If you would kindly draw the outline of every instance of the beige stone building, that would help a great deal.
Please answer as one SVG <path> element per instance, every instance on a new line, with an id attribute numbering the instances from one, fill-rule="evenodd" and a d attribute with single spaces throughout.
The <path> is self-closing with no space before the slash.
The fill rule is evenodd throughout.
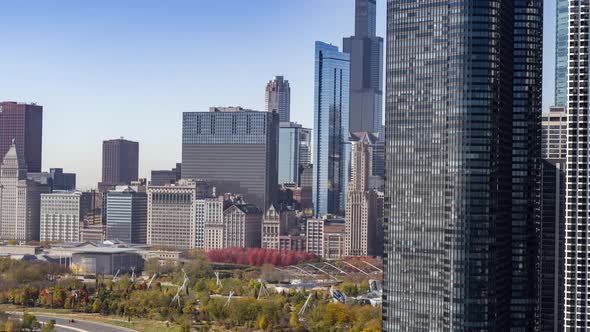
<path id="1" fill-rule="evenodd" d="M 261 243 L 261 236 L 262 214 L 260 210 L 253 204 L 236 204 L 227 208 L 224 212 L 224 227 L 223 231 L 224 247 L 260 247 Z"/>
<path id="2" fill-rule="evenodd" d="M 40 195 L 50 191 L 48 186 L 39 184 L 31 180 L 27 180 L 27 172 L 26 165 L 19 151 L 17 151 L 15 142 L 13 141 L 0 166 L 0 239 L 24 241 L 39 240 L 40 218 Z"/>
<path id="3" fill-rule="evenodd" d="M 371 178 L 373 154 L 373 148 L 377 141 L 377 136 L 366 132 L 352 133 L 350 139 L 352 147 L 351 174 L 347 192 L 345 232 L 345 256 L 356 256 L 381 255 L 382 249 L 382 229 L 383 195 L 369 186 Z"/>
<path id="4" fill-rule="evenodd" d="M 280 237 L 288 234 L 289 230 L 296 224 L 296 213 L 294 210 L 284 207 L 271 205 L 267 210 L 264 215 L 261 232 L 262 240 L 261 247 L 269 249 L 280 249 Z"/>
<path id="5" fill-rule="evenodd" d="M 148 186 L 147 192 L 148 200 L 147 245 L 153 245 L 168 246 L 183 249 L 203 248 L 204 226 L 203 220 L 197 221 L 197 211 L 200 205 L 199 200 L 203 200 L 209 196 L 209 188 L 207 182 L 196 180 L 180 180 L 176 184 L 160 186 Z"/>

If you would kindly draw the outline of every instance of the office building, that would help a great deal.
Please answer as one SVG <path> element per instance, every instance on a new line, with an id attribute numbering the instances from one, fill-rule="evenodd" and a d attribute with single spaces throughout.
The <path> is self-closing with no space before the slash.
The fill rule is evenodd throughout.
<path id="1" fill-rule="evenodd" d="M 320 218 L 308 218 L 306 222 L 306 251 L 314 254 L 319 257 L 322 256 L 323 250 L 323 239 L 324 219 Z"/>
<path id="2" fill-rule="evenodd" d="M 345 244 L 346 232 L 345 221 L 342 219 L 327 215 L 320 218 L 311 218 L 307 219 L 306 228 L 306 251 L 313 253 L 317 256 L 327 259 L 340 259 L 344 257 L 345 253 Z"/>
<path id="3" fill-rule="evenodd" d="M 382 124 L 383 102 L 383 39 L 376 36 L 376 0 L 355 0 L 355 35 L 343 39 L 343 52 L 350 54 L 350 132 L 379 132 Z"/>
<path id="4" fill-rule="evenodd" d="M 219 249 L 224 248 L 224 200 L 222 196 L 219 197 L 201 200 L 197 201 L 198 207 L 198 212 L 197 217 L 203 228 L 203 243 L 202 248 L 206 250 Z"/>
<path id="5" fill-rule="evenodd" d="M 175 168 L 168 170 L 152 170 L 151 175 L 150 184 L 152 185 L 159 186 L 169 184 L 173 184 L 177 181 L 181 179 L 181 163 L 177 163 Z"/>
<path id="6" fill-rule="evenodd" d="M 3 157 L 2 165 L 0 163 L 0 240 L 11 240 L 24 241 L 39 240 L 40 220 L 40 194 L 49 192 L 49 187 L 37 183 L 27 179 L 27 174 L 26 165 L 23 157 L 17 149 L 16 140 L 13 140 L 12 144 L 9 149 Z"/>
<path id="7" fill-rule="evenodd" d="M 102 154 L 102 181 L 99 185 L 99 190 L 102 192 L 114 189 L 118 185 L 127 185 L 134 181 L 138 180 L 139 152 L 139 143 L 131 141 L 121 138 L 103 141 Z"/>
<path id="8" fill-rule="evenodd" d="M 308 128 L 302 128 L 298 131 L 300 136 L 299 139 L 300 146 L 299 151 L 299 164 L 303 167 L 311 164 L 312 160 L 311 155 L 312 157 L 312 129 Z"/>
<path id="9" fill-rule="evenodd" d="M 267 210 L 264 215 L 262 223 L 261 234 L 262 238 L 261 247 L 269 249 L 280 249 L 280 236 L 284 235 L 288 235 L 289 230 L 293 228 L 296 222 L 296 214 L 294 210 L 282 205 L 277 206 L 271 205 Z"/>
<path id="10" fill-rule="evenodd" d="M 564 49 L 558 50 L 557 66 L 567 64 L 562 74 L 567 73 L 566 103 L 565 107 L 567 114 L 567 156 L 565 172 L 566 181 L 565 264 L 564 331 L 581 331 L 590 329 L 590 286 L 587 273 L 589 266 L 588 230 L 590 210 L 590 189 L 588 185 L 588 173 L 590 166 L 588 142 L 590 126 L 588 119 L 590 110 L 589 103 L 589 83 L 588 70 L 589 66 L 588 49 L 588 42 L 590 35 L 588 28 L 588 3 L 584 1 L 569 1 L 569 5 L 563 1 L 558 1 L 558 21 L 557 32 L 560 39 L 560 33 L 567 32 L 567 52 L 563 53 Z M 563 28 L 561 19 L 567 17 L 567 28 Z M 562 68 L 557 67 L 557 74 Z"/>
<path id="11" fill-rule="evenodd" d="M 346 238 L 345 221 L 342 219 L 330 219 L 324 221 L 323 229 L 323 233 L 322 258 L 327 259 L 341 259 L 345 257 Z"/>
<path id="12" fill-rule="evenodd" d="M 140 191 L 137 187 L 133 188 L 129 186 L 117 186 L 115 190 L 109 191 L 104 194 L 104 204 L 105 210 L 104 214 L 106 221 L 106 240 L 119 240 L 127 243 L 140 244 L 147 244 L 147 195 L 145 191 Z"/>
<path id="13" fill-rule="evenodd" d="M 279 130 L 279 148 L 278 183 L 283 184 L 287 183 L 298 184 L 301 167 L 309 165 L 311 156 L 311 129 L 303 128 L 299 124 L 291 122 L 289 123 L 281 122 Z"/>
<path id="14" fill-rule="evenodd" d="M 75 191 L 76 187 L 76 173 L 64 173 L 62 168 L 50 168 L 50 172 L 39 172 L 35 173 L 27 172 L 27 178 L 36 182 L 49 186 L 52 191 Z"/>
<path id="15" fill-rule="evenodd" d="M 561 160 L 565 161 L 567 152 L 567 113 L 563 107 L 551 107 L 550 112 L 542 115 L 542 158 L 552 160 Z"/>
<path id="16" fill-rule="evenodd" d="M 314 100 L 314 124 L 313 133 L 314 137 L 313 186 L 313 201 L 315 217 L 330 213 L 335 214 L 344 212 L 345 206 L 346 184 L 348 180 L 349 147 L 346 143 L 349 131 L 349 71 L 350 67 L 349 54 L 339 52 L 337 47 L 321 42 L 315 42 L 315 77 Z"/>
<path id="17" fill-rule="evenodd" d="M 41 172 L 42 164 L 42 140 L 43 118 L 43 108 L 41 105 L 12 102 L 0 102 L 0 156 L 5 156 L 12 144 L 12 140 L 15 140 L 17 148 L 23 159 L 24 165 L 28 172 Z"/>
<path id="18" fill-rule="evenodd" d="M 414 2 L 387 0 L 387 64 L 385 122 L 386 126 L 385 211 L 384 215 L 385 235 L 383 306 L 383 331 L 533 331 L 538 323 L 538 229 L 540 220 L 541 148 L 542 1 Z"/>
<path id="19" fill-rule="evenodd" d="M 379 195 L 376 190 L 369 188 L 369 180 L 371 177 L 373 154 L 374 147 L 378 140 L 377 136 L 373 134 L 365 132 L 352 133 L 350 139 L 352 147 L 351 162 L 351 176 L 348 185 L 345 223 L 346 233 L 345 254 L 348 256 L 377 256 L 382 254 L 382 236 L 383 232 L 382 223 L 382 205 L 383 201 L 379 199 Z"/>
<path id="20" fill-rule="evenodd" d="M 223 236 L 224 244 L 224 248 L 235 247 L 242 247 L 259 248 L 261 243 L 262 212 L 253 204 L 235 204 L 224 210 L 224 232 Z"/>
<path id="21" fill-rule="evenodd" d="M 149 185 L 147 191 L 148 210 L 147 221 L 147 244 L 174 247 L 180 249 L 191 249 L 198 248 L 198 234 L 203 234 L 203 229 L 197 229 L 197 201 L 209 197 L 209 187 L 208 183 L 198 180 L 181 180 L 173 185 L 155 186 Z"/>
<path id="22" fill-rule="evenodd" d="M 555 53 L 555 97 L 554 105 L 560 107 L 567 107 L 568 76 L 568 29 L 569 25 L 568 20 L 568 16 L 570 8 L 568 0 L 556 0 L 556 31 L 555 40 L 556 44 Z"/>
<path id="23" fill-rule="evenodd" d="M 207 238 L 206 229 L 209 225 L 216 225 L 223 224 L 224 216 L 224 202 L 222 197 L 210 198 L 200 199 L 196 201 L 196 223 L 195 228 L 196 240 L 195 244 L 196 248 L 201 248 L 210 249 L 217 248 L 218 238 L 212 237 Z"/>
<path id="24" fill-rule="evenodd" d="M 385 174 L 385 126 L 381 124 L 377 142 L 373 149 L 373 158 L 372 171 L 372 175 L 383 178 Z"/>
<path id="25" fill-rule="evenodd" d="M 65 242 L 80 242 L 80 231 L 83 224 L 83 217 L 91 209 L 91 193 L 74 191 L 64 191 L 62 192 L 57 192 L 41 194 L 40 221 L 40 241 Z"/>
<path id="26" fill-rule="evenodd" d="M 279 128 L 278 115 L 273 112 L 261 112 L 244 109 L 240 107 L 212 107 L 209 112 L 184 112 L 183 118 L 182 171 L 182 179 L 204 179 L 214 188 L 219 195 L 229 192 L 242 194 L 247 202 L 264 209 L 274 201 L 277 189 L 278 173 L 278 136 Z"/>
<path id="27" fill-rule="evenodd" d="M 565 184 L 565 159 L 543 159 L 542 170 L 542 197 L 540 234 L 541 240 L 539 251 L 540 293 L 540 326 L 539 331 L 564 331 L 564 271 L 565 261 L 564 257 L 565 251 L 565 195 L 566 191 Z"/>
<path id="28" fill-rule="evenodd" d="M 279 235 L 279 250 L 284 251 L 288 250 L 295 251 L 306 251 L 306 239 L 305 235 Z"/>
<path id="29" fill-rule="evenodd" d="M 274 76 L 272 80 L 267 83 L 265 91 L 265 108 L 266 112 L 275 112 L 279 114 L 279 122 L 290 122 L 290 88 L 288 80 L 284 80 L 284 76 Z"/>

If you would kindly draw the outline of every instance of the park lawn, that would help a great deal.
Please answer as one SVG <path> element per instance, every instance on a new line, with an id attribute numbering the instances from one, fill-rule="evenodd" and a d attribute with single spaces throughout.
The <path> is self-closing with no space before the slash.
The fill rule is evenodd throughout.
<path id="1" fill-rule="evenodd" d="M 90 313 L 77 313 L 67 309 L 32 308 L 6 304 L 0 304 L 0 311 L 25 311 L 32 314 L 38 313 L 82 320 L 98 322 L 113 325 L 128 328 L 142 332 L 180 332 L 180 326 L 174 323 L 169 323 L 168 327 L 165 322 L 136 318 L 129 322 L 128 321 L 116 316 L 102 316 L 98 314 Z"/>

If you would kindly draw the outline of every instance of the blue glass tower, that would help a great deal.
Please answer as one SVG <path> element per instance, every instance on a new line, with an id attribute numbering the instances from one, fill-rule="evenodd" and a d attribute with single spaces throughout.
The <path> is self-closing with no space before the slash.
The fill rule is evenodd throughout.
<path id="1" fill-rule="evenodd" d="M 350 61 L 349 54 L 341 53 L 336 46 L 317 41 L 315 45 L 315 74 L 314 109 L 314 130 L 313 195 L 314 212 L 316 216 L 344 211 L 346 188 L 348 177 L 350 146 L 345 143 L 348 138 L 349 128 L 349 81 Z"/>
<path id="2" fill-rule="evenodd" d="M 567 106 L 566 99 L 567 101 L 567 86 L 568 74 L 567 75 L 568 52 L 568 0 L 556 0 L 556 42 L 555 59 L 556 63 L 555 70 L 555 100 L 554 102 L 555 106 L 563 107 Z"/>

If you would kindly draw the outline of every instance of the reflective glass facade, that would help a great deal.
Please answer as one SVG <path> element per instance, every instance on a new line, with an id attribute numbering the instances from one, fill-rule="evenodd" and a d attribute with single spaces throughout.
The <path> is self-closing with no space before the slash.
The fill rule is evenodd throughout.
<path id="1" fill-rule="evenodd" d="M 338 47 L 318 41 L 315 45 L 315 77 L 314 100 L 314 132 L 313 193 L 314 212 L 316 216 L 344 211 L 345 206 L 346 184 L 348 180 L 350 151 L 350 146 L 344 142 L 348 141 L 349 123 L 349 55 L 338 51 Z"/>
<path id="2" fill-rule="evenodd" d="M 298 183 L 299 177 L 300 142 L 299 141 L 300 137 L 299 132 L 301 128 L 299 127 L 285 127 L 281 126 L 279 130 L 279 159 L 278 182 L 279 184 L 288 183 Z"/>
<path id="3" fill-rule="evenodd" d="M 567 80 L 568 78 L 567 71 L 568 33 L 568 0 L 556 0 L 556 33 L 555 68 L 555 106 L 565 107 L 567 105 L 566 101 L 567 95 Z"/>
<path id="4" fill-rule="evenodd" d="M 105 206 L 106 223 L 107 227 L 107 240 L 120 240 L 129 243 L 133 243 L 142 244 L 146 243 L 147 237 L 147 197 L 146 193 L 134 192 L 121 192 L 111 191 L 106 193 Z"/>
<path id="5" fill-rule="evenodd" d="M 536 301 L 537 269 L 536 262 L 540 164 L 541 66 L 542 1 L 414 1 L 388 0 L 386 82 L 385 204 L 384 223 L 385 231 L 383 329 L 390 331 L 531 331 L 538 319 Z"/>

